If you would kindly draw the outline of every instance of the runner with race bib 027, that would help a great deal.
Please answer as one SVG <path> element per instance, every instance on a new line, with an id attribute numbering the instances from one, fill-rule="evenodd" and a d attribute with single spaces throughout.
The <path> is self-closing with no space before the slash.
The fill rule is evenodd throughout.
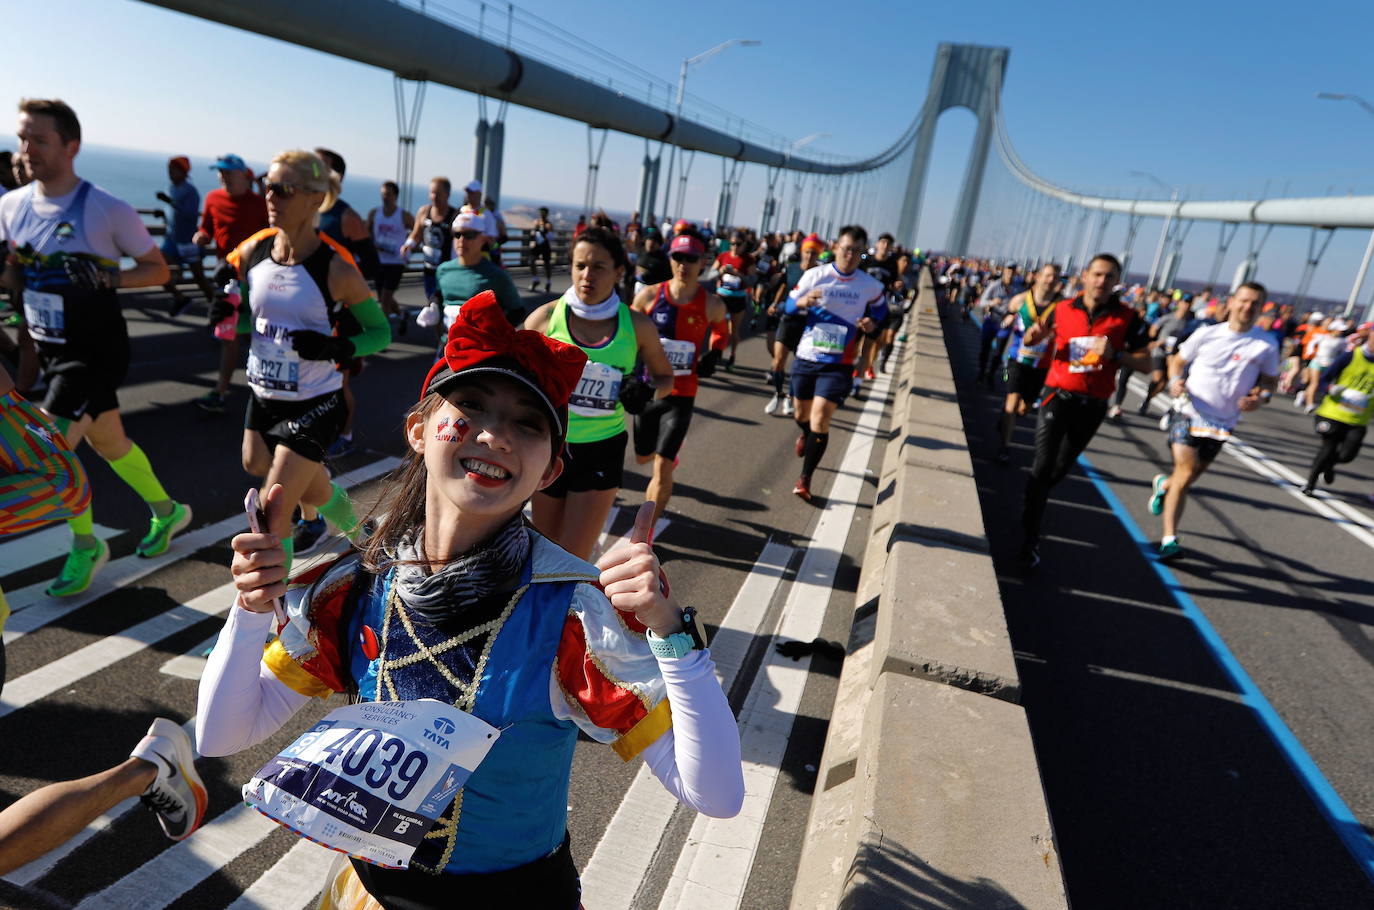
<path id="1" fill-rule="evenodd" d="M 579 348 L 588 356 L 582 375 L 570 397 L 565 470 L 556 481 L 533 496 L 533 520 L 536 528 L 579 558 L 589 558 L 621 487 L 628 435 L 626 412 L 637 413 L 653 398 L 664 398 L 673 391 L 673 372 L 654 326 L 644 314 L 632 311 L 619 297 L 617 290 L 629 263 L 618 236 L 607 228 L 591 227 L 582 232 L 572 248 L 572 284 L 562 297 L 533 311 L 523 326 Z M 647 383 L 641 379 L 637 365 L 642 364 L 650 379 Z"/>
<path id="2" fill-rule="evenodd" d="M 1270 334 L 1254 326 L 1268 292 L 1256 281 L 1240 285 L 1228 300 L 1226 323 L 1205 326 L 1192 333 L 1168 359 L 1169 393 L 1181 401 L 1167 417 L 1168 442 L 1173 462 L 1173 473 L 1154 476 L 1148 511 L 1163 515 L 1163 534 L 1158 552 L 1161 559 L 1175 558 L 1182 551 L 1176 534 L 1189 491 L 1219 453 L 1244 412 L 1255 410 L 1269 401 L 1278 383 L 1279 348 Z"/>
<path id="3" fill-rule="evenodd" d="M 649 403 L 640 414 L 634 415 L 634 444 L 636 461 L 641 465 L 653 461 L 653 472 L 645 497 L 655 503 L 655 521 L 662 515 L 671 496 L 678 457 L 692 419 L 699 378 L 711 376 L 731 335 L 726 306 L 717 295 L 708 293 L 699 280 L 705 265 L 705 239 L 694 229 L 688 229 L 676 235 L 670 244 L 671 280 L 643 288 L 635 297 L 634 310 L 646 314 L 658 332 L 674 374 L 672 394 Z"/>
<path id="4" fill-rule="evenodd" d="M 850 394 L 852 373 L 861 331 L 871 332 L 887 318 L 886 289 L 879 280 L 859 269 L 860 259 L 867 246 L 867 233 L 860 225 L 843 226 L 833 247 L 834 261 L 805 272 L 788 296 L 786 314 L 803 313 L 807 322 L 797 349 L 791 377 L 791 391 L 794 401 L 794 418 L 800 430 L 795 454 L 803 459 L 802 472 L 794 487 L 793 493 L 810 503 L 812 476 L 828 445 L 830 423 L 834 413 Z"/>
<path id="5" fill-rule="evenodd" d="M 247 782 L 245 798 L 280 823 L 354 857 L 325 888 L 324 910 L 358 910 L 376 905 L 428 910 L 459 905 L 576 908 L 581 892 L 567 832 L 567 793 L 578 734 L 611 746 L 625 762 L 641 756 L 668 791 L 692 810 L 719 817 L 735 816 L 744 801 L 738 730 L 691 607 L 679 606 L 650 547 L 651 509 L 641 508 L 629 542 L 592 565 L 572 556 L 526 524 L 521 509 L 537 489 L 554 481 L 562 468 L 564 422 L 587 357 L 579 350 L 539 333 L 512 329 L 490 292 L 463 304 L 444 350 L 404 419 L 405 457 L 376 506 L 377 525 L 363 551 L 311 569 L 287 588 L 280 544 L 273 534 L 243 534 L 233 539 L 237 597 L 201 680 L 197 716 L 197 745 L 206 756 L 239 752 L 267 739 L 315 697 L 347 692 L 352 703 L 313 725 Z M 277 486 L 265 500 L 269 523 L 290 512 Z M 274 624 L 272 601 L 284 596 L 288 623 Z M 275 628 L 280 635 L 264 652 L 263 641 Z"/>
<path id="6" fill-rule="evenodd" d="M 270 533 L 285 538 L 288 568 L 291 560 L 290 511 L 299 503 L 313 505 L 342 532 L 352 538 L 358 527 L 347 492 L 332 482 L 323 463 L 327 450 L 341 432 L 346 417 L 341 368 L 353 358 L 379 352 L 391 341 L 389 323 L 349 254 L 340 244 L 315 229 L 316 213 L 337 194 L 338 185 L 325 164 L 312 152 L 292 149 L 274 157 L 265 182 L 270 227 L 247 239 L 227 259 L 240 288 L 238 333 L 251 337 L 247 375 L 250 392 L 242 446 L 244 470 L 265 480 L 264 491 L 280 483 L 290 504 Z M 232 303 L 220 297 L 212 308 L 215 321 L 233 312 Z"/>

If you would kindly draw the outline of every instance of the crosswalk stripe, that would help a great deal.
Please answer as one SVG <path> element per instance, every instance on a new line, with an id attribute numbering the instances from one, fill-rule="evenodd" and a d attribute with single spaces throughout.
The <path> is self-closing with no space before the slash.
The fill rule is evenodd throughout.
<path id="1" fill-rule="evenodd" d="M 155 571 L 186 557 L 191 552 L 221 541 L 246 529 L 244 516 L 237 513 L 221 521 L 178 536 L 167 553 L 150 559 L 144 559 L 132 554 L 113 561 L 104 568 L 86 592 L 73 598 L 50 598 L 44 592 L 50 582 L 41 582 L 5 595 L 13 612 L 2 635 L 5 645 Z M 335 478 L 335 482 L 346 490 L 385 474 L 401 462 L 398 458 L 389 456 Z"/>
<path id="2" fill-rule="evenodd" d="M 188 838 L 163 851 L 151 860 L 101 891 L 86 897 L 74 910 L 107 910 L 114 907 L 123 910 L 160 910 L 223 868 L 248 849 L 260 842 L 278 826 L 255 810 L 241 803 L 203 826 Z"/>
<path id="3" fill-rule="evenodd" d="M 141 651 L 149 646 L 209 617 L 224 613 L 234 601 L 235 589 L 231 581 L 192 600 L 62 657 L 7 683 L 0 699 L 0 718 L 70 685 L 74 682 Z"/>
<path id="4" fill-rule="evenodd" d="M 161 673 L 192 681 L 199 681 L 204 671 L 207 661 L 206 653 L 215 643 L 218 637 L 218 631 L 205 640 L 196 644 L 186 652 L 170 659 L 159 668 Z"/>
<path id="5" fill-rule="evenodd" d="M 95 835 L 107 829 L 116 821 L 141 804 L 138 797 L 132 797 L 117 804 L 89 824 L 83 830 L 55 849 L 25 865 L 3 876 L 6 881 L 20 887 L 27 887 L 45 875 L 63 859 Z M 180 725 L 194 743 L 194 731 L 195 717 Z M 200 753 L 194 753 L 198 758 Z"/>
<path id="6" fill-rule="evenodd" d="M 675 797 L 662 787 L 643 763 L 604 832 L 582 874 L 584 903 L 599 910 L 628 910 L 632 905 L 678 803 Z M 709 646 L 723 690 L 729 693 L 796 549 L 770 539 L 741 586 Z"/>
<path id="7" fill-rule="evenodd" d="M 770 647 L 739 719 L 745 788 L 744 805 L 739 815 L 728 820 L 697 815 L 668 882 L 659 910 L 722 910 L 739 907 L 755 859 L 767 812 L 809 673 L 810 656 L 796 662 Z M 864 494 L 864 478 L 891 384 L 889 374 L 876 381 L 858 420 L 827 497 L 827 506 L 818 522 L 784 606 L 776 639 L 810 642 L 820 634 L 835 577 L 857 507 Z"/>
<path id="8" fill-rule="evenodd" d="M 305 839 L 301 838 L 271 867 L 239 896 L 226 910 L 300 910 L 317 897 L 322 889 L 327 872 L 335 858 L 341 855 Z"/>
<path id="9" fill-rule="evenodd" d="M 50 524 L 30 533 L 5 538 L 0 545 L 0 577 L 18 571 L 63 554 L 70 544 L 71 534 L 65 523 Z M 92 533 L 98 538 L 108 541 L 121 535 L 124 531 L 96 524 Z"/>

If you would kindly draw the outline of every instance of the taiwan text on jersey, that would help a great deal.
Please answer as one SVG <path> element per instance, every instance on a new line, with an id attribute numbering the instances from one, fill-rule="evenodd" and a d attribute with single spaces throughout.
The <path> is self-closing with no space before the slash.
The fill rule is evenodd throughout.
<path id="1" fill-rule="evenodd" d="M 882 282 L 860 270 L 844 274 L 831 263 L 807 271 L 790 294 L 787 306 L 788 313 L 796 311 L 796 303 L 814 289 L 821 290 L 821 300 L 807 310 L 807 327 L 797 350 L 798 358 L 823 363 L 852 363 L 857 349 L 857 324 L 865 315 L 878 322 L 886 317 L 885 291 Z"/>

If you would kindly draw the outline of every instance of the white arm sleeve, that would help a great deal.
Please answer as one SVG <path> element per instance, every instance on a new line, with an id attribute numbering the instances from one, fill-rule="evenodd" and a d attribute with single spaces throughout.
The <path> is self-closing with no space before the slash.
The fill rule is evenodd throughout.
<path id="1" fill-rule="evenodd" d="M 725 695 L 716 679 L 709 651 L 695 651 L 680 659 L 661 659 L 659 663 L 672 712 L 673 726 L 641 753 L 657 780 L 683 804 L 705 815 L 723 818 L 733 817 L 740 811 L 744 795 L 738 726 Z"/>
<path id="2" fill-rule="evenodd" d="M 229 755 L 261 742 L 281 728 L 291 716 L 310 699 L 283 684 L 262 661 L 263 646 L 271 630 L 273 614 L 250 612 L 239 607 L 236 601 L 211 653 L 199 686 L 196 725 L 197 749 L 205 756 Z"/>

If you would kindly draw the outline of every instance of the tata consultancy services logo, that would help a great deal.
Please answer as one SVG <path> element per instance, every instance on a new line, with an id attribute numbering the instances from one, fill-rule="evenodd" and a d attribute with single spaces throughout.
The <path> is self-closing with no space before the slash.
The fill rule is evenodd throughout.
<path id="1" fill-rule="evenodd" d="M 452 721 L 444 717 L 436 717 L 432 723 L 434 730 L 423 730 L 423 737 L 428 739 L 445 748 L 449 748 L 451 744 L 447 737 L 455 732 L 456 726 Z"/>

